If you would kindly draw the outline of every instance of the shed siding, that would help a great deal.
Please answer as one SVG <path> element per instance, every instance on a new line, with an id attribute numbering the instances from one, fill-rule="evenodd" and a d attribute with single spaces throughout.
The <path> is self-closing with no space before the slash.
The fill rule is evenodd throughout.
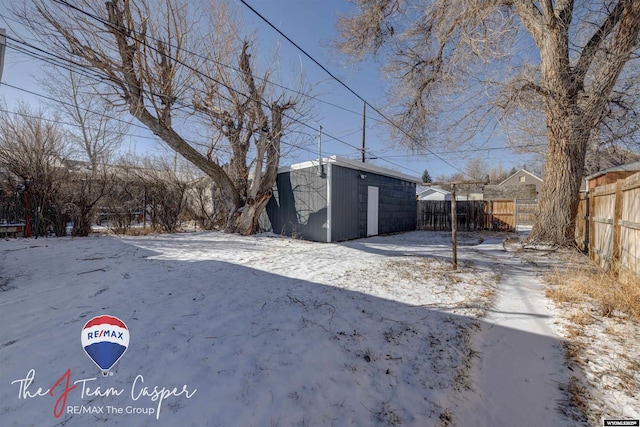
<path id="1" fill-rule="evenodd" d="M 332 182 L 331 197 L 331 216 L 332 220 L 331 229 L 331 241 L 341 241 L 359 238 L 363 236 L 359 232 L 359 206 L 358 199 L 359 171 L 334 165 L 331 165 Z M 366 214 L 366 204 L 365 206 L 365 216 Z"/>
<path id="2" fill-rule="evenodd" d="M 379 234 L 398 232 L 416 230 L 417 206 L 415 187 L 415 183 L 371 173 L 364 173 L 365 179 L 358 179 L 358 198 L 359 206 L 358 237 L 365 237 L 367 233 L 367 218 L 368 186 L 374 186 L 379 188 Z"/>
<path id="3" fill-rule="evenodd" d="M 320 177 L 315 167 L 292 170 L 278 174 L 273 195 L 266 208 L 266 214 L 261 223 L 263 229 L 279 234 L 295 236 L 314 241 L 325 242 L 329 241 L 327 231 L 327 206 L 331 210 L 330 215 L 331 220 L 330 241 L 341 241 L 367 237 L 367 207 L 369 186 L 377 187 L 379 196 L 378 228 L 379 234 L 416 230 L 417 205 L 415 189 L 417 184 L 402 179 L 359 170 L 334 164 L 325 165 L 325 171 L 330 171 L 331 192 L 327 187 L 328 183 L 327 176 Z M 327 194 L 331 199 L 328 205 Z"/>
<path id="4" fill-rule="evenodd" d="M 326 177 L 319 176 L 317 168 L 306 168 L 278 174 L 273 195 L 266 208 L 267 215 L 270 223 L 270 232 L 291 236 L 296 236 L 313 241 L 326 242 L 327 238 L 326 226 L 327 218 L 327 190 Z M 264 228 L 269 230 L 269 224 Z"/>

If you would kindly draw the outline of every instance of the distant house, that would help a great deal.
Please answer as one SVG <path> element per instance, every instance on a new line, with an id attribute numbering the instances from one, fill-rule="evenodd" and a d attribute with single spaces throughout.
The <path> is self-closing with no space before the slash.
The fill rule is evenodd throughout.
<path id="1" fill-rule="evenodd" d="M 640 171 L 640 161 L 617 166 L 611 167 L 595 173 L 586 177 L 585 179 L 588 191 L 592 191 L 594 188 L 616 182 L 617 180 L 624 179 Z"/>
<path id="2" fill-rule="evenodd" d="M 439 187 L 430 187 L 428 188 L 423 188 L 417 192 L 417 199 L 420 201 L 450 201 L 452 197 L 452 193 L 450 191 L 443 189 Z M 456 201 L 478 200 L 482 200 L 482 194 L 474 193 L 464 194 L 456 193 Z"/>
<path id="3" fill-rule="evenodd" d="M 497 185 L 501 187 L 517 186 L 530 185 L 530 184 L 535 185 L 536 198 L 540 198 L 539 197 L 542 187 L 543 180 L 539 177 L 532 173 L 524 169 L 520 169 Z"/>
<path id="4" fill-rule="evenodd" d="M 430 187 L 423 189 L 417 193 L 417 199 L 423 201 L 440 201 L 451 200 L 451 192 L 438 187 Z"/>
<path id="5" fill-rule="evenodd" d="M 415 230 L 417 205 L 416 196 L 416 184 L 422 181 L 418 178 L 374 165 L 333 156 L 320 161 L 311 161 L 279 169 L 273 194 L 266 208 L 266 213 L 260 220 L 261 228 L 266 231 L 322 242 L 333 242 L 359 238 L 380 234 Z"/>

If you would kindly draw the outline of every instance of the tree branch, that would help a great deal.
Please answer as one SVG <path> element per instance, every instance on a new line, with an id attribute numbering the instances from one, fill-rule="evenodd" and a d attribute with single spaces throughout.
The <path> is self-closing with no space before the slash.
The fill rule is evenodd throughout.
<path id="1" fill-rule="evenodd" d="M 530 0 L 513 0 L 512 3 L 514 9 L 526 28 L 532 36 L 538 45 L 540 45 L 542 41 L 542 36 L 544 32 L 544 26 L 543 15 L 540 9 L 536 6 L 534 2 Z"/>
<path id="2" fill-rule="evenodd" d="M 630 0 L 620 0 L 612 11 L 591 38 L 585 45 L 574 69 L 575 79 L 582 84 L 586 75 L 598 52 L 602 44 L 618 24 L 622 18 L 624 9 L 628 4 Z"/>

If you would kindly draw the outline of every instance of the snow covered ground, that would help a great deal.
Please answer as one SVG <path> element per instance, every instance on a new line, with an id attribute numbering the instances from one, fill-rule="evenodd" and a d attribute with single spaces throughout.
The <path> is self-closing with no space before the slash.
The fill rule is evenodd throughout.
<path id="1" fill-rule="evenodd" d="M 522 426 L 555 426 L 559 427 L 581 425 L 570 417 L 561 402 L 566 401 L 563 385 L 568 381 L 566 365 L 561 343 L 555 331 L 552 313 L 547 307 L 543 284 L 537 276 L 538 266 L 526 263 L 512 253 L 505 252 L 503 245 L 483 244 L 476 249 L 498 261 L 505 269 L 496 300 L 484 321 L 482 331 L 474 336 L 473 346 L 480 353 L 479 360 L 472 371 L 473 388 L 460 397 L 456 417 L 460 425 L 491 426 L 504 426 L 515 424 Z"/>
<path id="2" fill-rule="evenodd" d="M 457 388 L 468 334 L 488 301 L 498 275 L 488 267 L 467 262 L 458 274 L 449 271 L 447 234 L 412 233 L 337 244 L 320 244 L 272 236 L 238 237 L 213 232 L 139 237 L 104 237 L 2 241 L 0 318 L 4 325 L 0 341 L 2 419 L 4 425 L 92 425 L 103 422 L 109 425 L 211 425 L 230 426 L 299 425 L 433 425 L 439 423 L 445 397 Z M 79 341 L 82 327 L 91 317 L 106 314 L 118 317 L 128 325 L 131 338 L 130 346 L 109 377 L 103 377 L 84 352 Z M 66 381 L 79 387 L 64 393 Z M 46 393 L 61 378 L 61 384 Z"/>
<path id="3" fill-rule="evenodd" d="M 170 426 L 408 425 L 412 426 L 465 425 L 465 402 L 473 405 L 482 357 L 484 331 L 491 330 L 516 341 L 526 355 L 528 346 L 560 347 L 553 335 L 530 327 L 501 324 L 494 314 L 484 318 L 494 301 L 498 283 L 506 269 L 517 269 L 522 273 L 516 282 L 526 285 L 536 273 L 520 267 L 500 250 L 500 239 L 483 243 L 477 235 L 460 233 L 459 271 L 450 271 L 450 236 L 446 233 L 414 232 L 334 244 L 321 244 L 268 235 L 245 237 L 215 233 L 197 233 L 133 237 L 94 236 L 80 239 L 21 239 L 0 242 L 0 320 L 5 326 L 0 333 L 0 416 L 3 426 L 165 425 Z M 100 315 L 114 315 L 126 323 L 132 338 L 125 354 L 105 378 L 84 352 L 79 337 L 87 320 Z M 517 426 L 538 425 L 535 420 L 517 418 L 531 402 L 521 400 L 505 410 Z M 554 377 L 542 385 L 537 382 L 523 396 L 537 398 L 562 379 Z M 538 409 L 550 417 L 560 416 L 555 405 Z M 533 301 L 536 310 L 545 302 Z M 499 380 L 508 385 L 512 377 Z"/>
<path id="4" fill-rule="evenodd" d="M 568 363 L 571 378 L 568 382 L 572 384 L 575 394 L 575 406 L 580 406 L 590 426 L 603 426 L 603 420 L 619 419 L 624 420 L 640 420 L 640 330 L 640 322 L 617 310 L 610 313 L 603 313 L 602 303 L 583 296 L 572 302 L 554 302 L 550 304 L 557 333 L 564 339 L 567 353 L 570 359 Z M 561 275 L 582 268 L 588 271 L 594 266 L 588 264 L 588 257 L 577 254 L 569 250 L 560 250 L 552 254 L 553 261 L 549 263 L 554 269 L 546 274 Z M 532 262 L 537 262 L 541 259 L 533 252 L 524 257 Z M 583 274 L 578 276 L 585 280 L 591 280 L 597 286 L 596 277 Z M 565 268 L 568 263 L 574 264 L 572 269 Z M 552 289 L 555 285 L 550 283 L 545 285 Z M 608 286 L 605 282 L 600 286 Z"/>

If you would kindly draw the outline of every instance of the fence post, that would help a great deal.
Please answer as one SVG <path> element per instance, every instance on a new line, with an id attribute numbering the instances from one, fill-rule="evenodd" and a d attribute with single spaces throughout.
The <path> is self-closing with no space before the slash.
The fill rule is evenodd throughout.
<path id="1" fill-rule="evenodd" d="M 589 219 L 588 247 L 589 259 L 594 262 L 595 258 L 595 252 L 594 250 L 595 246 L 594 242 L 595 234 L 595 221 L 593 221 L 594 216 L 596 211 L 595 209 L 596 197 L 589 191 L 589 197 L 588 201 L 589 207 Z"/>
<path id="2" fill-rule="evenodd" d="M 584 216 L 585 226 L 585 232 L 584 230 L 585 235 L 583 239 L 583 243 L 585 246 L 584 250 L 589 252 L 589 245 L 590 227 L 591 221 L 589 220 L 590 210 L 590 196 L 588 191 L 585 195 L 586 199 L 585 202 L 585 212 Z"/>
<path id="3" fill-rule="evenodd" d="M 615 203 L 613 219 L 613 236 L 611 260 L 611 270 L 614 276 L 617 276 L 619 271 L 619 265 L 621 246 L 621 231 L 622 209 L 623 196 L 622 191 L 624 180 L 616 180 Z"/>
<path id="4" fill-rule="evenodd" d="M 454 182 L 451 187 L 452 189 L 451 205 L 452 233 L 452 244 L 453 250 L 452 249 L 453 260 L 452 258 L 453 264 L 453 270 L 457 270 L 457 219 L 456 196 L 456 188 Z"/>

